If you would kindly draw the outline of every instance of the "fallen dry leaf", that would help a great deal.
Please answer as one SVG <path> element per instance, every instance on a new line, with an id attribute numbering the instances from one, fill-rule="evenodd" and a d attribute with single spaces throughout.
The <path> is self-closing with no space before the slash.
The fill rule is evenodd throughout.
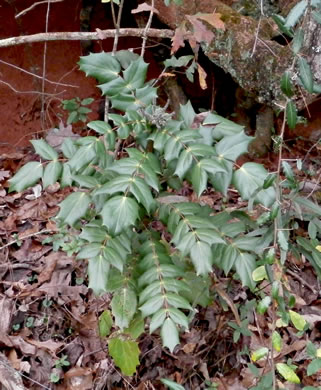
<path id="1" fill-rule="evenodd" d="M 28 343 L 29 343 L 40 349 L 43 349 L 47 351 L 54 357 L 56 357 L 56 353 L 58 349 L 62 347 L 65 344 L 62 342 L 56 342 L 50 339 L 49 339 L 46 341 L 40 341 L 29 339 L 28 338 Z"/>
<path id="2" fill-rule="evenodd" d="M 11 366 L 10 362 L 6 357 L 6 356 L 1 353 L 0 354 L 0 382 L 4 387 L 5 389 L 10 390 L 25 390 L 20 374 Z"/>
<path id="3" fill-rule="evenodd" d="M 17 353 L 15 349 L 11 349 L 8 355 L 8 359 L 9 359 L 11 363 L 13 368 L 19 371 L 22 371 L 26 373 L 29 373 L 31 368 L 30 363 L 21 359 L 19 359 Z"/>
<path id="4" fill-rule="evenodd" d="M 64 384 L 68 387 L 65 387 L 69 390 L 89 390 L 93 388 L 93 379 L 92 370 L 89 368 L 77 367 L 73 367 L 65 373 L 64 378 L 65 379 Z"/>
<path id="5" fill-rule="evenodd" d="M 10 171 L 6 170 L 2 170 L 1 168 L 0 173 L 0 182 L 4 180 L 4 179 L 9 177 L 10 175 Z"/>
<path id="6" fill-rule="evenodd" d="M 214 27 L 221 30 L 225 31 L 225 25 L 223 21 L 221 19 L 221 14 L 219 13 L 202 13 L 204 14 L 199 14 L 198 13 L 197 18 L 205 21 Z"/>
<path id="7" fill-rule="evenodd" d="M 186 17 L 192 25 L 193 27 L 193 35 L 196 40 L 198 43 L 205 42 L 209 43 L 214 39 L 214 35 L 212 31 L 208 30 L 204 24 L 198 20 L 198 16 L 194 15 L 186 15 Z"/>
<path id="8" fill-rule="evenodd" d="M 72 126 L 70 125 L 65 126 L 62 121 L 61 123 L 60 121 L 59 128 L 59 129 L 56 128 L 50 129 L 46 137 L 46 141 L 53 147 L 59 150 L 62 144 L 66 138 L 70 138 L 74 140 L 79 138 L 80 136 L 72 132 Z"/>
<path id="9" fill-rule="evenodd" d="M 0 320 L 0 343 L 5 345 L 6 346 L 12 347 L 13 345 L 12 341 L 11 340 L 8 335 L 9 333 L 11 322 L 12 315 L 14 308 L 14 301 L 5 297 L 3 297 L 0 302 L 0 314 L 1 312 Z"/>
<path id="10" fill-rule="evenodd" d="M 141 3 L 143 4 L 139 4 L 137 8 L 132 10 L 131 13 L 134 14 L 146 11 L 150 12 L 152 9 L 155 14 L 159 14 L 159 12 L 154 6 L 154 8 L 150 5 L 146 3 Z"/>
<path id="11" fill-rule="evenodd" d="M 203 68 L 198 64 L 197 63 L 197 67 L 199 78 L 200 87 L 204 90 L 207 89 L 207 85 L 206 80 L 207 74 Z"/>
<path id="12" fill-rule="evenodd" d="M 174 35 L 172 38 L 172 43 L 171 54 L 172 54 L 176 53 L 179 48 L 185 46 L 185 41 L 184 43 L 185 36 L 187 32 L 184 25 L 182 25 L 175 29 Z"/>

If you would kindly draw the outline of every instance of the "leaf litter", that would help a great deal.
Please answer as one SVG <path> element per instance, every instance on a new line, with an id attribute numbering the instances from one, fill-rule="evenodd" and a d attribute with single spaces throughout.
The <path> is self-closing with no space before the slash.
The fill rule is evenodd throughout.
<path id="1" fill-rule="evenodd" d="M 180 346 L 172 353 L 162 347 L 159 334 L 144 334 L 139 338 L 140 360 L 136 375 L 129 377 L 124 376 L 114 364 L 110 357 L 106 340 L 99 337 L 98 321 L 101 314 L 110 308 L 111 297 L 107 294 L 96 298 L 87 287 L 86 265 L 63 253 L 53 251 L 50 244 L 41 243 L 58 229 L 50 219 L 57 214 L 59 204 L 71 190 L 56 187 L 50 188 L 35 195 L 33 191 L 26 191 L 22 194 L 7 194 L 6 180 L 24 163 L 33 157 L 27 154 L 8 155 L 4 169 L 0 170 L 1 185 L 0 191 L 0 272 L 1 276 L 0 319 L 0 383 L 10 389 L 97 389 L 164 389 L 161 379 L 166 378 L 181 385 L 186 389 L 204 389 L 206 381 L 216 384 L 218 389 L 248 389 L 255 385 L 257 380 L 239 353 L 245 347 L 252 349 L 268 346 L 271 320 L 268 314 L 264 316 L 248 310 L 250 336 L 242 336 L 236 344 L 233 339 L 233 330 L 227 323 L 236 323 L 235 313 L 251 299 L 238 282 L 229 280 L 229 288 L 217 294 L 217 300 L 205 309 L 201 307 L 190 323 L 190 332 L 183 335 Z M 321 322 L 321 311 L 318 297 L 319 285 L 310 264 L 291 259 L 291 268 L 288 277 L 288 282 L 304 319 L 313 325 L 310 340 L 317 344 Z M 282 352 L 274 352 L 278 362 L 290 358 L 300 366 L 298 373 L 307 367 L 306 341 L 298 339 L 293 324 L 285 329 L 279 329 L 283 344 Z M 209 191 L 201 197 L 202 203 L 216 209 L 223 199 L 216 193 Z M 171 195 L 194 201 L 198 201 L 189 187 L 185 185 L 181 192 Z M 70 131 L 61 125 L 60 132 L 52 141 L 57 148 Z M 317 374 L 303 379 L 305 386 L 317 385 L 321 379 Z M 269 369 L 264 359 L 258 362 L 258 372 L 262 375 Z M 231 193 L 228 207 L 235 208 L 239 201 L 237 194 Z M 49 380 L 54 373 L 61 379 L 55 385 Z M 65 355 L 69 365 L 60 367 L 58 363 Z M 260 288 L 268 293 L 270 286 L 262 282 Z M 220 276 L 220 290 L 227 280 Z M 287 389 L 294 390 L 295 385 L 289 385 Z M 193 20 L 194 25 L 200 28 L 198 22 Z M 207 34 L 201 27 L 200 34 Z"/>

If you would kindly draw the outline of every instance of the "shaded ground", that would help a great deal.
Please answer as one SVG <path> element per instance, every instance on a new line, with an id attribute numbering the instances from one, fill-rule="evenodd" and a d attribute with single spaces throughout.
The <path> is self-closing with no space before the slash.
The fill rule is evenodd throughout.
<path id="1" fill-rule="evenodd" d="M 31 190 L 16 194 L 6 194 L 6 176 L 14 172 L 16 162 L 24 163 L 36 157 L 30 152 L 26 154 L 13 154 L 6 157 L 7 171 L 0 171 L 3 188 L 0 192 L 0 292 L 0 343 L 1 347 L 0 360 L 6 356 L 6 362 L 22 373 L 25 387 L 29 389 L 51 388 L 56 389 L 164 389 L 159 380 L 165 377 L 184 384 L 185 389 L 206 389 L 206 383 L 216 383 L 220 390 L 229 389 L 242 390 L 250 388 L 255 382 L 253 375 L 247 368 L 248 357 L 239 353 L 246 348 L 254 350 L 269 339 L 269 316 L 256 315 L 251 308 L 252 294 L 242 288 L 238 282 L 226 279 L 222 273 L 218 273 L 219 282 L 229 298 L 231 305 L 239 308 L 241 314 L 250 320 L 249 328 L 253 333 L 252 337 L 244 336 L 235 344 L 233 340 L 233 329 L 228 325 L 229 321 L 235 322 L 235 317 L 218 294 L 211 305 L 205 309 L 200 307 L 190 326 L 191 332 L 182 335 L 181 344 L 173 354 L 162 348 L 159 334 L 142 335 L 139 340 L 141 366 L 132 378 L 122 376 L 109 357 L 105 340 L 98 336 L 98 317 L 109 306 L 110 296 L 106 294 L 98 298 L 93 296 L 87 287 L 86 263 L 74 259 L 61 252 L 54 252 L 50 243 L 44 244 L 56 230 L 55 224 L 50 220 L 58 211 L 58 204 L 71 190 L 51 187 L 36 199 Z M 320 338 L 321 312 L 319 298 L 320 285 L 309 262 L 303 263 L 292 257 L 288 263 L 287 277 L 300 311 L 314 327 L 309 336 L 311 341 L 318 343 Z M 295 329 L 289 326 L 280 332 L 285 344 L 277 358 L 292 358 L 300 367 L 297 374 L 304 373 L 308 363 L 304 350 L 307 341 L 297 338 Z M 234 192 L 230 192 L 228 203 L 224 203 L 220 194 L 210 192 L 201 197 L 201 201 L 208 204 L 215 210 L 220 210 L 222 206 L 232 208 L 245 207 Z M 316 376 L 303 378 L 304 385 L 317 385 L 320 378 Z M 55 372 L 61 379 L 58 385 L 50 384 L 50 377 Z M 187 186 L 183 194 L 195 202 L 195 195 Z M 319 152 L 313 151 L 309 166 L 317 167 L 313 161 Z M 267 292 L 270 286 L 261 284 L 260 288 Z M 262 371 L 267 368 L 264 363 L 257 362 Z M 58 366 L 61 359 L 67 361 L 68 365 Z M 298 389 L 293 385 L 288 385 L 289 390 Z M 292 150 L 298 157 L 300 151 Z M 273 168 L 272 154 L 270 163 Z"/>
<path id="2" fill-rule="evenodd" d="M 7 194 L 7 179 L 22 165 L 37 158 L 27 146 L 29 139 L 59 124 L 60 118 L 66 118 L 60 107 L 61 99 L 94 97 L 92 120 L 99 115 L 100 94 L 94 83 L 74 66 L 85 49 L 79 42 L 50 42 L 47 47 L 46 60 L 46 78 L 54 82 L 66 83 L 76 87 L 45 83 L 45 92 L 55 95 L 45 97 L 45 120 L 41 123 L 41 80 L 0 62 L 0 153 L 0 314 L 0 363 L 13 367 L 24 375 L 23 379 L 26 389 L 41 389 L 45 388 L 78 390 L 95 389 L 164 389 L 159 380 L 166 377 L 183 384 L 186 389 L 206 389 L 206 381 L 215 382 L 219 389 L 244 390 L 253 385 L 253 375 L 246 368 L 249 359 L 244 355 L 241 359 L 238 353 L 247 346 L 252 350 L 268 337 L 269 325 L 265 317 L 248 312 L 253 337 L 242 337 L 236 345 L 233 341 L 233 331 L 227 323 L 236 319 L 219 296 L 207 309 L 201 308 L 191 324 L 191 332 L 182 335 L 182 342 L 173 355 L 162 348 L 158 334 L 140 336 L 141 363 L 136 376 L 125 379 L 109 358 L 105 341 L 98 337 L 98 317 L 109 306 L 110 296 L 94 297 L 87 287 L 86 264 L 59 252 L 54 252 L 50 243 L 43 244 L 57 229 L 51 219 L 58 211 L 58 205 L 71 190 L 52 188 L 37 197 L 30 191 L 18 194 Z M 287 275 L 301 311 L 314 326 L 310 336 L 311 341 L 319 342 L 321 318 L 319 294 L 320 287 L 310 264 L 291 259 Z M 0 38 L 44 31 L 46 5 L 40 5 L 16 21 L 14 15 L 35 2 L 31 1 L 4 1 L 0 9 Z M 0 59 L 41 77 L 44 44 L 34 44 L 0 50 Z M 49 31 L 79 31 L 81 1 L 51 4 Z M 303 362 L 298 374 L 306 368 L 307 360 L 303 353 L 305 343 L 296 338 L 294 329 L 289 326 L 282 335 L 287 345 L 278 358 L 291 358 L 298 363 Z M 232 305 L 241 306 L 251 301 L 252 296 L 237 283 L 219 274 L 220 284 L 225 287 Z M 289 138 L 301 136 L 315 140 L 320 136 L 313 130 L 319 130 L 319 107 L 316 103 L 311 110 L 313 125 L 299 127 L 296 133 L 289 133 Z M 294 144 L 289 142 L 288 158 L 303 158 L 312 144 L 300 140 Z M 92 22 L 95 27 L 108 28 L 103 6 L 97 2 Z M 220 194 L 209 192 L 200 199 L 218 211 L 224 202 Z M 320 168 L 319 150 L 315 147 L 308 157 L 309 166 L 318 172 Z M 243 207 L 235 193 L 231 192 L 224 207 Z M 121 48 L 139 46 L 140 40 L 121 40 Z M 321 377 L 304 378 L 304 385 L 318 385 Z M 264 161 L 272 171 L 275 167 L 276 157 L 272 154 Z M 61 380 L 56 386 L 50 383 L 51 374 L 58 374 Z M 157 76 L 158 69 L 154 61 L 149 77 Z M 195 201 L 193 193 L 187 188 L 184 195 Z M 111 47 L 111 42 L 105 42 L 103 47 L 107 52 Z M 101 51 L 100 43 L 95 43 L 92 50 Z M 154 60 L 148 53 L 147 62 Z M 81 124 L 75 130 L 82 131 Z M 66 361 L 68 365 L 56 363 Z M 4 372 L 0 370 L 0 380 Z"/>

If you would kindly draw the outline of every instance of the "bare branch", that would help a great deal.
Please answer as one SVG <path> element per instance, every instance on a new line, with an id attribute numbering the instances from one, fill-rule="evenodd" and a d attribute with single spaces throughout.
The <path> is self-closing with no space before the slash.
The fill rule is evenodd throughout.
<path id="1" fill-rule="evenodd" d="M 39 42 L 58 41 L 65 40 L 69 41 L 88 40 L 99 40 L 109 38 L 114 38 L 116 35 L 116 29 L 109 29 L 107 30 L 101 30 L 100 33 L 96 32 L 64 32 L 42 33 L 35 34 L 31 35 L 23 36 L 12 37 L 0 40 L 0 47 L 6 47 L 19 45 L 27 43 Z M 146 29 L 136 28 L 121 28 L 119 31 L 119 37 L 143 37 Z M 173 30 L 167 29 L 154 29 L 152 28 L 148 30 L 148 37 L 157 38 L 172 38 L 174 34 Z"/>
<path id="2" fill-rule="evenodd" d="M 144 33 L 143 36 L 143 41 L 141 51 L 141 57 L 145 56 L 144 55 L 146 45 L 148 34 L 148 32 L 150 28 L 152 21 L 155 8 L 154 7 L 154 0 L 152 0 L 151 4 L 151 8 L 148 21 L 145 27 Z"/>
<path id="3" fill-rule="evenodd" d="M 29 75 L 36 78 L 41 79 L 42 79 L 42 77 L 34 73 L 32 73 L 22 68 L 8 62 L 4 61 L 0 59 L 0 63 L 11 67 Z M 46 82 L 51 84 L 55 84 L 57 86 L 61 86 L 73 88 L 79 88 L 79 86 L 70 84 L 63 83 L 52 81 L 48 79 L 45 79 Z"/>
<path id="4" fill-rule="evenodd" d="M 15 16 L 16 19 L 24 15 L 28 12 L 30 11 L 37 6 L 42 4 L 46 4 L 49 2 L 46 0 L 42 1 L 40 1 L 33 4 L 29 7 L 25 9 L 19 13 Z M 55 3 L 60 2 L 65 0 L 50 0 L 50 3 Z"/>

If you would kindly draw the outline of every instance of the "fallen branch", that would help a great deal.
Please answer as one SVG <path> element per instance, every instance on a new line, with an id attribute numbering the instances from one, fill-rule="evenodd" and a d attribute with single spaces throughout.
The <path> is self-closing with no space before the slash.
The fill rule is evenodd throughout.
<path id="1" fill-rule="evenodd" d="M 100 40 L 110 38 L 114 38 L 116 35 L 116 29 L 109 29 L 107 30 L 100 30 L 96 32 L 64 32 L 40 33 L 31 35 L 12 37 L 0 40 L 0 48 L 36 42 L 58 41 L 67 40 L 69 41 L 74 40 Z M 119 30 L 119 37 L 143 37 L 146 32 L 144 28 L 123 28 Z M 148 37 L 155 38 L 173 38 L 174 32 L 169 29 L 148 29 Z"/>

